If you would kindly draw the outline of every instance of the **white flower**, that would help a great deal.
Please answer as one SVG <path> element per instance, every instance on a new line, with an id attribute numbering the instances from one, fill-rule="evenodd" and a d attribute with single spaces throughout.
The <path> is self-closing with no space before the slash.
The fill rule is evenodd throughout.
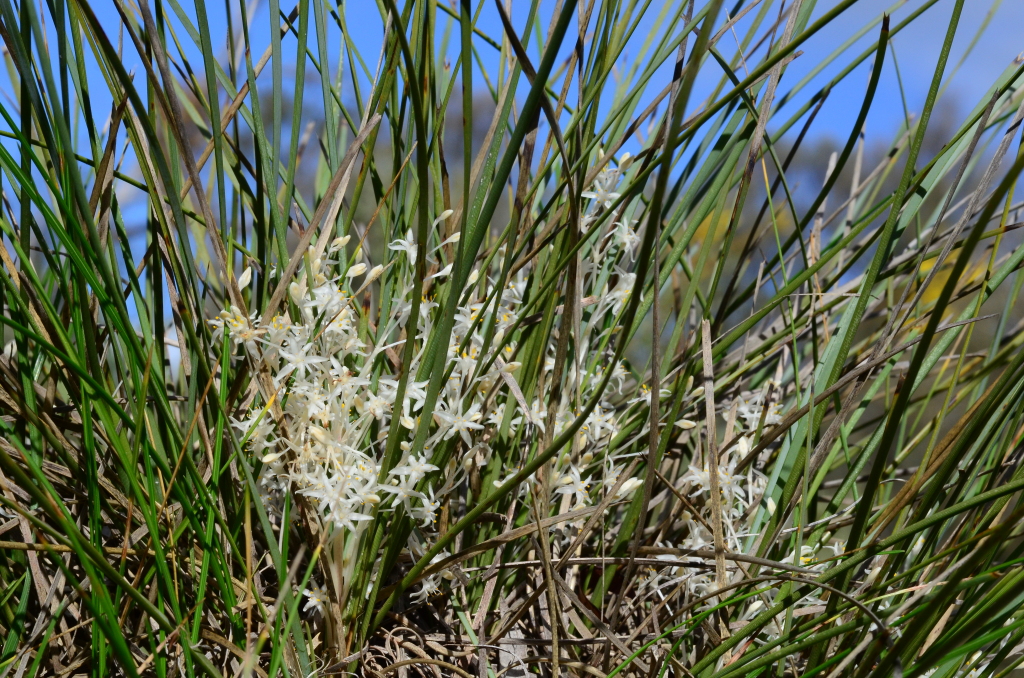
<path id="1" fill-rule="evenodd" d="M 631 404 L 642 402 L 646 404 L 649 408 L 651 406 L 652 394 L 650 387 L 645 384 L 641 384 L 639 390 L 639 396 L 628 401 Z M 663 398 L 671 395 L 671 391 L 667 389 L 660 389 L 659 394 L 659 401 Z"/>
<path id="2" fill-rule="evenodd" d="M 431 575 L 422 580 L 420 590 L 411 596 L 413 602 L 418 604 L 426 601 L 431 596 L 439 592 L 440 588 L 435 575 Z"/>
<path id="3" fill-rule="evenodd" d="M 322 614 L 325 612 L 325 608 L 329 600 L 326 588 L 314 585 L 313 584 L 312 588 L 303 590 L 303 594 L 307 599 L 305 606 L 303 608 L 303 613 L 312 609 Z"/>
<path id="4" fill-rule="evenodd" d="M 337 526 L 343 527 L 351 531 L 355 531 L 359 529 L 358 523 L 372 520 L 371 516 L 364 514 L 358 512 L 355 507 L 348 502 L 337 502 L 328 515 L 329 520 Z"/>
<path id="5" fill-rule="evenodd" d="M 388 475 L 395 475 L 401 478 L 408 479 L 409 484 L 415 485 L 426 476 L 428 472 L 439 470 L 438 467 L 427 462 L 427 456 L 424 454 L 418 458 L 412 455 L 404 465 L 398 466 L 390 471 Z"/>
<path id="6" fill-rule="evenodd" d="M 329 362 L 328 358 L 322 356 L 310 355 L 309 351 L 311 347 L 307 345 L 302 347 L 297 351 L 291 351 L 281 350 L 280 353 L 286 362 L 286 366 L 279 372 L 276 378 L 277 383 L 281 383 L 288 375 L 294 372 L 297 379 L 301 380 L 306 376 L 309 369 L 316 365 Z"/>
<path id="7" fill-rule="evenodd" d="M 244 345 L 247 353 L 255 360 L 259 360 L 260 352 L 257 343 L 264 330 L 258 327 L 259 320 L 255 312 L 247 318 L 238 307 L 231 305 L 229 310 L 221 311 L 217 318 L 209 321 L 210 326 L 214 327 L 213 339 L 218 342 L 226 329 L 234 346 Z"/>
<path id="8" fill-rule="evenodd" d="M 477 423 L 482 417 L 480 413 L 480 403 L 474 402 L 467 411 L 454 413 L 442 411 L 438 411 L 435 416 L 444 422 L 449 430 L 444 434 L 444 439 L 449 439 L 457 433 L 462 437 L 467 446 L 472 446 L 472 440 L 469 433 L 472 430 L 483 430 L 483 425 Z"/>
<path id="9" fill-rule="evenodd" d="M 374 520 L 382 520 L 390 538 L 405 533 L 402 547 L 416 560 L 428 551 L 425 535 L 433 535 L 441 506 L 473 496 L 482 481 L 499 486 L 527 462 L 515 452 L 496 470 L 490 446 L 506 425 L 526 449 L 544 434 L 562 432 L 596 393 L 607 371 L 612 369 L 608 399 L 599 399 L 574 437 L 573 449 L 555 462 L 553 495 L 573 507 L 592 503 L 594 484 L 608 493 L 618 477 L 617 498 L 629 498 L 645 485 L 641 478 L 623 476 L 625 465 L 608 449 L 612 440 L 631 431 L 624 418 L 636 415 L 622 389 L 635 382 L 624 361 L 612 361 L 608 327 L 630 297 L 637 279 L 630 261 L 641 239 L 627 217 L 581 254 L 580 294 L 589 299 L 580 329 L 572 331 L 572 358 L 566 361 L 560 399 L 553 388 L 557 333 L 538 333 L 516 324 L 524 314 L 537 312 L 524 306 L 539 272 L 531 260 L 508 276 L 503 245 L 492 260 L 467 260 L 461 272 L 472 271 L 456 308 L 451 341 L 437 345 L 430 343 L 443 316 L 437 300 L 427 297 L 414 269 L 420 264 L 439 269 L 430 278 L 447 282 L 455 275 L 454 264 L 436 252 L 461 241 L 461 233 L 441 224 L 454 214 L 448 209 L 439 215 L 419 244 L 411 231 L 387 244 L 389 260 L 373 266 L 358 250 L 348 270 L 347 236 L 332 240 L 328 255 L 317 258 L 315 248 L 306 252 L 308 264 L 291 280 L 284 280 L 291 303 L 266 323 L 231 306 L 211 321 L 215 337 L 245 348 L 248 365 L 268 374 L 276 404 L 273 415 L 266 410 L 271 394 L 262 392 L 230 423 L 240 437 L 247 437 L 246 456 L 262 460 L 257 488 L 276 527 L 281 527 L 288 491 L 302 496 L 326 530 L 326 537 L 346 547 L 323 551 L 331 567 L 350 573 L 354 556 L 380 558 L 383 553 L 367 554 L 360 533 Z M 767 482 L 749 472 L 742 477 L 727 469 L 722 478 L 730 549 L 743 529 L 738 518 Z M 584 196 L 592 200 L 583 224 L 591 223 L 619 197 L 616 187 L 629 160 L 624 155 L 618 168 L 604 169 Z M 660 569 L 643 595 L 659 595 L 687 578 L 686 591 L 710 590 L 715 578 L 702 571 L 673 566 Z M 711 535 L 693 516 L 683 515 L 685 548 L 710 543 Z M 423 603 L 454 575 L 450 569 L 425 578 L 411 598 Z M 369 295 L 356 303 L 354 292 L 387 273 L 390 295 Z M 323 589 L 311 586 L 303 610 L 326 612 L 328 597 Z M 387 441 L 391 431 L 424 439 L 423 449 L 414 451 L 410 440 Z M 445 375 L 431 409 L 425 409 L 430 380 Z M 385 472 L 385 453 L 397 448 L 404 457 Z M 525 502 L 533 475 L 511 490 Z M 254 274 L 248 266 L 237 281 L 251 287 Z M 635 441 L 623 440 L 617 455 L 630 455 Z M 547 342 L 522 350 L 524 340 Z M 634 402 L 651 402 L 646 389 Z M 692 477 L 699 492 L 708 484 Z M 414 299 L 420 315 L 410 319 Z M 409 520 L 399 533 L 398 516 Z M 345 610 L 349 601 L 333 600 Z"/>
<path id="10" fill-rule="evenodd" d="M 364 407 L 375 419 L 383 420 L 390 411 L 391 407 L 391 403 L 386 399 L 376 394 L 371 393 L 365 402 Z"/>
<path id="11" fill-rule="evenodd" d="M 741 395 L 738 399 L 737 417 L 743 420 L 745 426 L 748 431 L 757 431 L 764 408 L 762 393 Z M 772 404 L 767 407 L 764 424 L 766 428 L 782 422 L 778 404 Z"/>
<path id="12" fill-rule="evenodd" d="M 417 258 L 417 246 L 413 239 L 411 228 L 407 233 L 406 239 L 396 239 L 388 245 L 389 249 L 394 251 L 405 252 L 409 262 L 410 266 L 415 266 Z"/>
<path id="13" fill-rule="evenodd" d="M 588 498 L 589 482 L 582 480 L 579 469 L 574 465 L 570 465 L 566 472 L 557 481 L 558 485 L 554 492 L 557 494 L 571 494 L 574 498 L 574 505 L 579 506 L 585 504 Z"/>
<path id="14" fill-rule="evenodd" d="M 603 299 L 604 303 L 610 304 L 611 311 L 613 315 L 617 315 L 620 311 L 632 292 L 636 279 L 636 274 L 627 272 L 619 267 L 615 268 L 618 278 L 615 287 L 607 293 Z"/>
<path id="15" fill-rule="evenodd" d="M 411 510 L 411 500 L 416 499 L 422 500 L 426 496 L 414 489 L 414 483 L 410 482 L 409 477 L 407 476 L 400 479 L 393 479 L 391 484 L 381 485 L 380 489 L 395 495 L 396 501 L 405 505 L 407 510 Z"/>
<path id="16" fill-rule="evenodd" d="M 595 200 L 595 206 L 602 206 L 609 209 L 614 201 L 621 195 L 613 190 L 618 182 L 619 173 L 617 169 L 606 168 L 601 170 L 597 177 L 595 178 L 592 190 L 582 192 L 581 197 Z"/>
<path id="17" fill-rule="evenodd" d="M 440 503 L 434 497 L 433 489 L 428 486 L 428 490 L 427 495 L 421 497 L 422 506 L 418 507 L 413 507 L 410 511 L 410 515 L 416 520 L 420 522 L 420 527 L 425 528 L 430 527 L 436 520 L 436 512 L 440 507 Z"/>
<path id="18" fill-rule="evenodd" d="M 634 231 L 629 221 L 614 222 L 614 227 L 605 238 L 612 239 L 614 243 L 620 247 L 624 256 L 628 256 L 631 261 L 634 260 L 636 247 L 640 244 L 641 240 L 640 236 Z"/>
<path id="19" fill-rule="evenodd" d="M 644 485 L 644 481 L 634 477 L 631 477 L 623 482 L 616 494 L 616 498 L 622 498 L 628 496 Z"/>

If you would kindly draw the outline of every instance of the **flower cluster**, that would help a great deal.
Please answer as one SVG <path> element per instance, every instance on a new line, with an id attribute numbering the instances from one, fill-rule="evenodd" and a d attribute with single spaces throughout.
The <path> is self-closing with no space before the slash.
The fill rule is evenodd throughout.
<path id="1" fill-rule="evenodd" d="M 473 273 L 455 315 L 442 368 L 432 364 L 431 342 L 440 337 L 442 287 L 452 278 L 453 261 L 444 260 L 459 234 L 422 249 L 411 231 L 388 244 L 389 263 L 370 268 L 364 263 L 351 264 L 346 254 L 347 238 L 338 238 L 322 258 L 311 246 L 295 280 L 289 283 L 290 311 L 266 319 L 231 307 L 212 321 L 215 338 L 227 337 L 236 349 L 236 359 L 246 359 L 269 374 L 275 392 L 233 424 L 262 465 L 259 480 L 266 505 L 279 508 L 288 492 L 300 496 L 336 540 L 356 536 L 382 512 L 403 511 L 417 526 L 407 547 L 413 555 L 426 551 L 444 495 L 468 480 L 466 471 L 488 465 L 494 438 L 513 439 L 518 435 L 556 436 L 576 419 L 583 403 L 599 398 L 572 444 L 554 462 L 555 493 L 566 510 L 588 504 L 616 481 L 623 467 L 602 452 L 622 429 L 621 420 L 632 402 L 623 390 L 630 380 L 623 363 L 610 364 L 608 338 L 636 281 L 629 269 L 639 238 L 630 221 L 610 225 L 581 261 L 582 298 L 587 310 L 574 334 L 574 353 L 559 364 L 557 341 L 552 339 L 530 374 L 531 384 L 519 385 L 523 317 L 530 311 L 531 263 L 507 278 L 500 267 Z M 620 168 L 602 171 L 588 196 L 594 202 L 586 220 L 615 199 Z M 364 304 L 373 279 L 391 294 L 371 330 Z M 431 411 L 425 411 L 431 376 L 437 368 L 447 370 Z M 400 436 L 401 457 L 385 467 L 386 440 L 394 433 Z M 425 248 L 430 275 L 422 282 L 415 276 L 417 257 Z M 616 492 L 623 498 L 643 485 L 637 478 L 626 478 Z M 420 601 L 438 587 L 437 579 L 427 579 L 416 595 Z M 597 394 L 608 368 L 610 387 Z M 414 333 L 410 326 L 414 306 L 418 308 Z M 450 210 L 433 222 L 435 227 L 450 216 Z M 565 331 L 571 331 L 565 317 L 558 319 Z M 557 379 L 565 387 L 551 389 Z M 511 465 L 505 479 L 519 467 Z M 280 410 L 269 407 L 274 398 Z"/>

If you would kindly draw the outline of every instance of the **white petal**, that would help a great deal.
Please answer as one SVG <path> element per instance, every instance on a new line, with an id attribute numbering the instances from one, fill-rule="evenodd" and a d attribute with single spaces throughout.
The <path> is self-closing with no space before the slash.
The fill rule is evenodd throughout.
<path id="1" fill-rule="evenodd" d="M 448 219 L 454 212 L 451 208 L 442 212 L 434 221 L 432 225 L 436 227 L 439 223 Z"/>
<path id="2" fill-rule="evenodd" d="M 243 273 L 238 277 L 237 281 L 239 288 L 244 288 L 249 285 L 251 280 L 252 274 L 251 266 L 247 266 Z"/>
<path id="3" fill-rule="evenodd" d="M 427 278 L 429 279 L 445 277 L 449 276 L 453 268 L 453 264 L 449 264 L 441 270 L 435 274 Z"/>

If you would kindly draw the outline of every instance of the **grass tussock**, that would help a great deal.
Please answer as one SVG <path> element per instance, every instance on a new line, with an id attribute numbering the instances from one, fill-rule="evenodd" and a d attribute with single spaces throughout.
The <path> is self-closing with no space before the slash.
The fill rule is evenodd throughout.
<path id="1" fill-rule="evenodd" d="M 932 9 L 930 1 L 857 27 L 807 78 L 786 77 L 792 61 L 855 2 L 750 2 L 380 2 L 380 53 L 360 53 L 367 27 L 334 1 L 205 4 L 146 0 L 0 0 L 6 78 L 0 124 L 2 352 L 0 378 L 0 676 L 527 676 L 1006 676 L 1023 659 L 1024 375 L 1019 179 L 1024 66 L 1012 63 L 964 118 L 936 133 L 932 118 L 949 75 L 963 0 Z M 891 65 L 890 40 L 925 11 L 950 13 L 925 103 L 889 141 L 861 135 Z M 809 186 L 807 166 L 820 167 L 815 118 L 839 93 L 857 119 Z"/>

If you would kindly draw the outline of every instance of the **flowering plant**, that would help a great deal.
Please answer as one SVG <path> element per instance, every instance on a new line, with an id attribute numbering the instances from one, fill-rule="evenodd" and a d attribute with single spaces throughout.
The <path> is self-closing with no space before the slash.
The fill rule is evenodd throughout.
<path id="1" fill-rule="evenodd" d="M 1024 67 L 1017 58 L 965 116 L 936 123 L 964 1 L 897 4 L 854 31 L 850 1 L 656 2 L 238 2 L 0 0 L 5 81 L 0 82 L 0 325 L 0 676 L 448 676 L 749 677 L 1005 676 L 1023 660 L 1024 370 L 1019 182 Z M 907 27 L 924 11 L 950 13 L 925 103 L 897 95 Z M 880 145 L 876 105 L 904 102 L 893 141 Z M 850 34 L 836 50 L 821 41 L 830 27 Z M 823 119 L 839 125 L 839 142 L 817 133 Z"/>

